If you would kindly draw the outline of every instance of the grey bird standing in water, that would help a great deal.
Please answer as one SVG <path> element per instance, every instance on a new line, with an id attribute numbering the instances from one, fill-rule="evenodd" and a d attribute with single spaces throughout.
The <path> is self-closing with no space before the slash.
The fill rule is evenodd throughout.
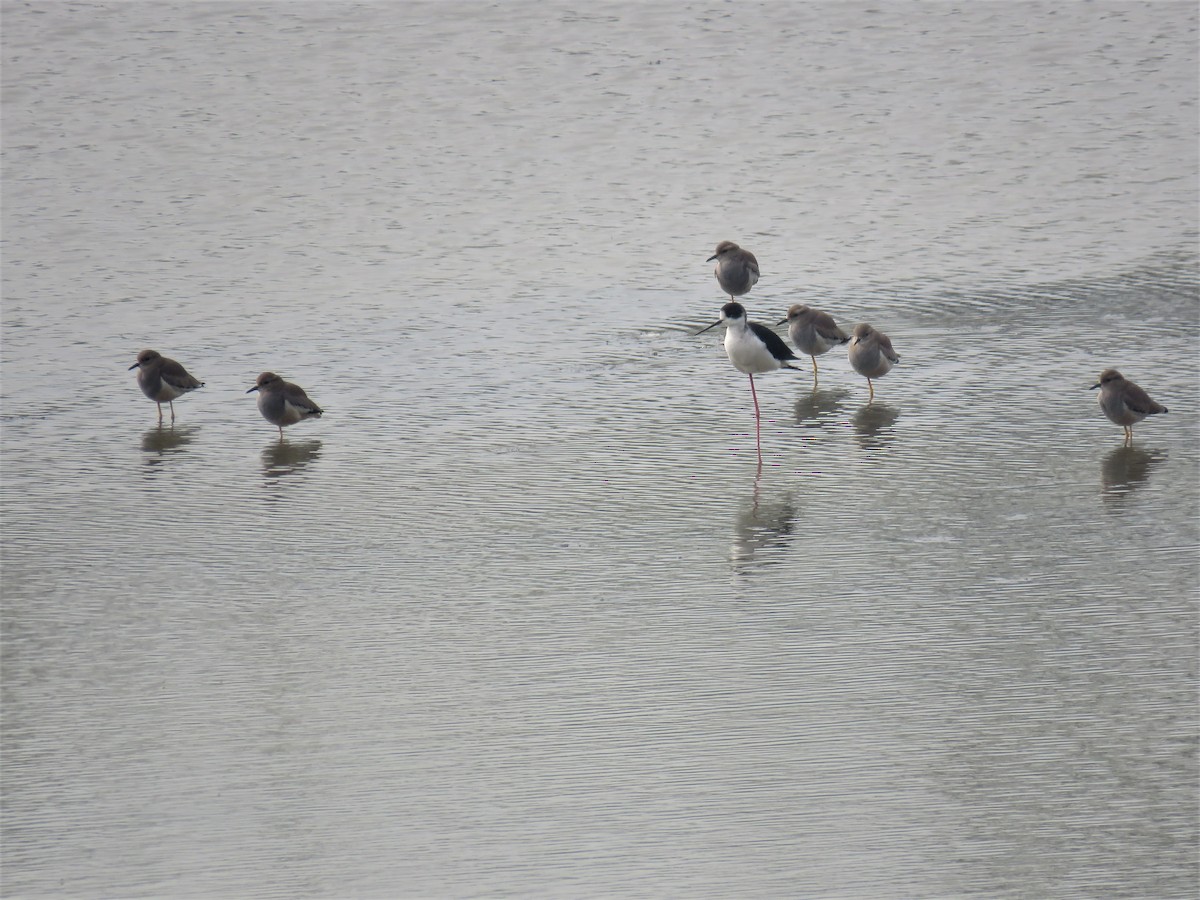
<path id="1" fill-rule="evenodd" d="M 1114 423 L 1123 427 L 1127 444 L 1132 443 L 1133 431 L 1132 426 L 1151 415 L 1167 413 L 1168 409 L 1150 398 L 1146 391 L 1127 379 L 1118 371 L 1110 368 L 1101 373 L 1099 382 L 1092 386 L 1092 390 L 1100 388 L 1099 403 L 1105 415 Z"/>
<path id="2" fill-rule="evenodd" d="M 731 302 L 735 297 L 744 295 L 749 292 L 759 279 L 760 272 L 758 262 L 753 254 L 734 243 L 726 240 L 718 244 L 713 255 L 707 261 L 717 260 L 714 274 L 721 288 L 730 295 Z"/>
<path id="3" fill-rule="evenodd" d="M 817 373 L 816 356 L 824 354 L 834 346 L 847 343 L 851 338 L 841 330 L 829 314 L 802 304 L 795 304 L 788 309 L 786 317 L 776 324 L 781 325 L 787 322 L 789 335 L 794 345 L 803 353 L 810 355 L 812 361 L 815 385 Z"/>
<path id="4" fill-rule="evenodd" d="M 900 359 L 893 349 L 891 341 L 887 336 L 864 322 L 855 326 L 848 348 L 848 357 L 853 368 L 860 374 L 867 378 L 869 387 L 869 402 L 873 401 L 873 388 L 872 379 L 877 379 L 889 372 Z"/>
<path id="5" fill-rule="evenodd" d="M 281 441 L 283 437 L 283 427 L 305 419 L 319 417 L 323 414 L 323 410 L 309 398 L 303 389 L 297 385 L 285 381 L 273 372 L 264 372 L 259 375 L 254 386 L 245 393 L 259 392 L 258 409 L 265 419 L 278 427 Z"/>
<path id="6" fill-rule="evenodd" d="M 171 413 L 171 421 L 174 422 L 173 400 L 189 392 L 204 386 L 204 383 L 191 376 L 179 362 L 162 356 L 156 351 L 147 349 L 140 352 L 134 365 L 129 370 L 138 369 L 137 380 L 140 388 L 147 397 L 156 402 L 158 409 L 158 420 L 162 421 L 161 402 L 168 402 Z"/>

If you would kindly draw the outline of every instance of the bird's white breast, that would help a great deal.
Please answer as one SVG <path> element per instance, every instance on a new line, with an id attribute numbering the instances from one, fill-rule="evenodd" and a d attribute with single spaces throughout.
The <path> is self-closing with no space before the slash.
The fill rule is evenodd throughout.
<path id="1" fill-rule="evenodd" d="M 727 328 L 724 345 L 729 360 L 740 371 L 750 374 L 766 373 L 780 368 L 780 361 L 775 358 L 765 344 L 752 334 L 748 327 L 732 327 Z"/>

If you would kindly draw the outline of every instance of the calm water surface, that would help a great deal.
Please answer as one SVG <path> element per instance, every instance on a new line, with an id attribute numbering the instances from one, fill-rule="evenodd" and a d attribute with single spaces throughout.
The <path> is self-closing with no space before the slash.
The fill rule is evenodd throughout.
<path id="1" fill-rule="evenodd" d="M 1195 897 L 1198 878 L 1197 667 L 1200 523 L 1200 280 L 1197 276 L 1197 13 L 1193 3 L 991 4 L 91 4 L 3 3 L 3 329 L 2 888 L 9 897 L 677 896 L 682 897 Z M 823 356 L 818 386 L 806 370 L 760 377 L 764 463 L 757 465 L 748 383 L 723 357 L 719 329 L 695 338 L 723 302 L 705 259 L 724 237 L 753 249 L 764 273 L 745 305 L 765 323 L 802 301 L 888 332 L 902 358 L 872 402 L 840 351 Z M 162 429 L 126 369 L 145 346 L 179 359 L 205 383 Z M 265 368 L 303 384 L 328 413 L 278 438 L 244 393 Z M 1172 410 L 1140 425 L 1128 449 L 1087 388 L 1114 365 Z"/>

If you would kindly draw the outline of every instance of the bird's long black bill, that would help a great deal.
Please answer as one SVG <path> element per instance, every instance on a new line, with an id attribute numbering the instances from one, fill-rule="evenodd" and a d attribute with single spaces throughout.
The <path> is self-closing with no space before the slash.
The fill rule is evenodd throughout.
<path id="1" fill-rule="evenodd" d="M 256 386 L 255 386 L 246 391 L 245 393 L 248 394 L 259 390 L 260 389 Z"/>
<path id="2" fill-rule="evenodd" d="M 718 320 L 702 329 L 695 334 L 698 335 L 707 331 L 713 328 L 722 323 L 723 320 Z"/>

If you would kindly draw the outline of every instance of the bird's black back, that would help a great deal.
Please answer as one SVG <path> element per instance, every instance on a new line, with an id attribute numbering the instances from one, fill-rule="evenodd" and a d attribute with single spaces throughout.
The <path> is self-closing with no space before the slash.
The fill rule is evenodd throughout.
<path id="1" fill-rule="evenodd" d="M 782 338 L 768 327 L 756 322 L 749 322 L 749 326 L 755 335 L 761 339 L 775 358 L 782 361 L 798 359 Z"/>

